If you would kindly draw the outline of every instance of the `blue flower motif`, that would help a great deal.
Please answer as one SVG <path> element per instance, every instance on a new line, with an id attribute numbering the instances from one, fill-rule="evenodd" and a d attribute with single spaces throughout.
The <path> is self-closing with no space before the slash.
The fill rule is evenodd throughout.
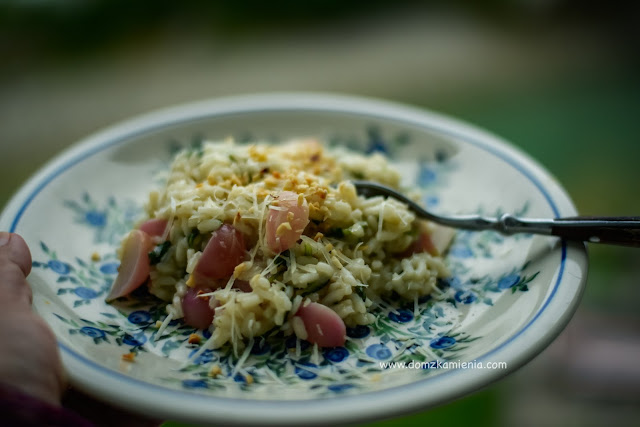
<path id="1" fill-rule="evenodd" d="M 196 358 L 193 361 L 194 364 L 201 365 L 206 364 L 214 360 L 214 354 L 213 350 L 207 349 L 209 350 L 206 350 Z M 199 349 L 195 348 L 197 349 L 192 350 L 189 355 L 189 359 L 193 358 L 192 357 Z"/>
<path id="2" fill-rule="evenodd" d="M 435 349 L 445 349 L 450 347 L 456 344 L 456 339 L 450 336 L 443 336 L 441 337 L 435 338 L 430 341 L 430 347 L 434 348 Z"/>
<path id="3" fill-rule="evenodd" d="M 104 227 L 107 221 L 106 216 L 104 212 L 96 211 L 87 211 L 85 214 L 85 219 L 88 224 L 95 227 Z"/>
<path id="4" fill-rule="evenodd" d="M 212 333 L 207 329 L 203 330 L 202 329 L 202 334 L 205 339 L 209 339 L 211 337 Z M 170 324 L 171 326 L 171 323 Z"/>
<path id="5" fill-rule="evenodd" d="M 469 258 L 473 256 L 473 252 L 472 251 L 469 247 L 458 244 L 456 244 L 449 249 L 449 254 L 452 256 L 459 258 Z"/>
<path id="6" fill-rule="evenodd" d="M 301 379 L 305 380 L 309 380 L 313 379 L 317 377 L 317 374 L 301 367 L 296 366 L 295 369 L 295 374 Z"/>
<path id="7" fill-rule="evenodd" d="M 134 336 L 129 334 L 125 335 L 122 341 L 125 344 L 133 346 L 140 346 L 144 344 L 147 340 L 147 337 L 143 334 L 145 333 L 140 332 Z"/>
<path id="8" fill-rule="evenodd" d="M 187 380 L 183 380 L 181 385 L 185 388 L 189 389 L 204 388 L 208 388 L 208 385 L 206 381 L 202 380 L 189 379 Z"/>
<path id="9" fill-rule="evenodd" d="M 110 275 L 113 274 L 117 274 L 118 272 L 119 263 L 117 262 L 109 262 L 111 263 L 106 263 L 101 266 L 99 270 L 104 274 Z"/>
<path id="10" fill-rule="evenodd" d="M 414 316 L 412 312 L 408 310 L 404 309 L 400 309 L 396 311 L 398 312 L 392 312 L 394 311 L 389 312 L 388 317 L 393 321 L 399 323 L 406 323 L 412 320 Z"/>
<path id="11" fill-rule="evenodd" d="M 69 273 L 71 271 L 71 267 L 69 264 L 62 262 L 58 260 L 52 259 L 47 264 L 50 269 L 56 273 L 61 275 L 65 275 Z"/>
<path id="12" fill-rule="evenodd" d="M 354 386 L 355 385 L 346 383 L 344 384 L 333 384 L 328 386 L 328 389 L 333 392 L 340 393 L 345 391 L 354 387 Z"/>
<path id="13" fill-rule="evenodd" d="M 85 287 L 78 287 L 73 290 L 73 291 L 77 296 L 83 299 L 91 299 L 96 298 L 99 294 L 98 292 L 92 289 Z"/>
<path id="14" fill-rule="evenodd" d="M 92 338 L 97 339 L 105 338 L 106 335 L 104 331 L 95 327 L 85 326 L 80 329 L 80 332 L 85 335 Z"/>
<path id="15" fill-rule="evenodd" d="M 150 313 L 147 311 L 142 310 L 138 310 L 133 312 L 128 315 L 128 321 L 134 324 L 146 324 L 150 323 L 152 318 Z"/>
<path id="16" fill-rule="evenodd" d="M 347 327 L 346 331 L 348 336 L 352 338 L 357 338 L 355 339 L 363 338 L 369 335 L 370 333 L 370 329 L 368 326 L 364 325 L 357 325 L 356 327 L 350 328 L 352 327 Z"/>
<path id="17" fill-rule="evenodd" d="M 378 360 L 384 360 L 389 358 L 392 356 L 392 352 L 383 344 L 374 344 L 366 347 L 366 354 L 371 357 Z"/>
<path id="18" fill-rule="evenodd" d="M 473 292 L 460 290 L 456 292 L 454 296 L 455 300 L 464 304 L 470 304 L 476 301 L 477 297 Z"/>
<path id="19" fill-rule="evenodd" d="M 439 197 L 434 195 L 431 195 L 424 198 L 424 202 L 427 208 L 428 207 L 434 207 L 438 205 L 440 201 Z"/>
<path id="20" fill-rule="evenodd" d="M 328 360 L 335 363 L 341 362 L 349 357 L 349 352 L 346 348 L 342 347 L 335 347 L 329 348 L 324 350 L 324 357 Z"/>
<path id="21" fill-rule="evenodd" d="M 516 285 L 520 280 L 520 276 L 516 274 L 509 274 L 499 280 L 497 285 L 498 289 L 503 290 L 510 288 Z"/>
<path id="22" fill-rule="evenodd" d="M 418 185 L 423 186 L 427 186 L 435 181 L 437 177 L 436 173 L 434 171 L 424 164 L 421 164 L 416 181 Z"/>

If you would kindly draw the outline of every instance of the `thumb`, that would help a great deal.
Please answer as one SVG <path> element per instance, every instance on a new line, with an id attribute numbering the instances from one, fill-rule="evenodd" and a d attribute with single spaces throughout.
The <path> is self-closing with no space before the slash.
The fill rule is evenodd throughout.
<path id="1" fill-rule="evenodd" d="M 23 306 L 29 308 L 31 301 L 31 290 L 26 280 L 26 276 L 31 272 L 31 255 L 28 247 L 22 237 L 14 233 L 0 232 L 0 307 L 7 307 L 13 305 Z"/>

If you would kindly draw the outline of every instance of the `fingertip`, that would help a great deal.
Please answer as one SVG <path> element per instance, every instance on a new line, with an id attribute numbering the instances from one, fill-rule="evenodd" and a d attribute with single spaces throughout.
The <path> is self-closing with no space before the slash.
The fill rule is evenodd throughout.
<path id="1" fill-rule="evenodd" d="M 32 265 L 32 259 L 30 251 L 27 244 L 19 234 L 4 232 L 0 232 L 0 251 L 6 251 L 9 259 L 11 261 L 18 265 L 26 277 L 30 273 Z"/>

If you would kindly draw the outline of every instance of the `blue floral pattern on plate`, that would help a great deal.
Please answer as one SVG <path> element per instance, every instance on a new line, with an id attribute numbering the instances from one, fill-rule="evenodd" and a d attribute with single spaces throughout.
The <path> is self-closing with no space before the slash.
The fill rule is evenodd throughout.
<path id="1" fill-rule="evenodd" d="M 130 230 L 133 220 L 140 215 L 141 211 L 140 207 L 135 205 L 132 201 L 116 201 L 115 197 L 110 197 L 105 203 L 99 204 L 94 200 L 88 192 L 84 192 L 78 200 L 66 200 L 62 203 L 74 213 L 75 221 L 79 224 L 87 226 L 94 231 L 94 243 L 106 243 L 114 245 L 119 244 L 119 240 L 121 236 Z"/>
<path id="2" fill-rule="evenodd" d="M 293 385 L 306 390 L 305 398 L 347 394 L 370 388 L 372 380 L 383 387 L 390 371 L 389 362 L 430 362 L 463 358 L 470 343 L 483 338 L 461 330 L 460 320 L 471 307 L 492 305 L 505 294 L 527 291 L 539 272 L 531 270 L 526 263 L 508 271 L 492 272 L 476 278 L 468 265 L 477 258 L 492 259 L 509 238 L 490 232 L 458 232 L 446 258 L 453 274 L 439 283 L 440 292 L 413 304 L 391 299 L 387 308 L 377 308 L 374 312 L 377 320 L 373 324 L 348 329 L 345 347 L 318 349 L 293 337 L 285 338 L 278 334 L 255 338 L 244 355 L 236 355 L 228 346 L 213 351 L 201 347 L 211 333 L 185 326 L 180 320 L 170 322 L 160 337 L 157 332 L 166 315 L 165 304 L 141 290 L 127 300 L 108 305 L 103 301 L 117 273 L 118 261 L 114 253 L 123 235 L 130 230 L 141 211 L 140 207 L 111 196 L 104 203 L 84 192 L 76 201 L 66 200 L 61 203 L 73 213 L 77 225 L 93 231 L 95 244 L 107 244 L 109 249 L 92 256 L 61 259 L 48 243 L 40 242 L 41 255 L 33 263 L 34 268 L 48 270 L 57 284 L 56 293 L 66 305 L 76 310 L 76 316 L 61 312 L 53 314 L 65 328 L 70 339 L 83 340 L 87 344 L 115 349 L 115 355 L 133 353 L 143 363 L 146 353 L 181 362 L 173 371 L 166 371 L 160 378 L 167 384 L 184 389 L 218 393 L 251 392 L 277 385 Z M 444 153 L 436 152 L 431 159 L 420 159 L 414 177 L 414 185 L 422 191 L 425 204 L 431 207 L 439 204 L 439 192 L 456 166 Z M 366 130 L 367 139 L 334 136 L 329 145 L 343 145 L 366 153 L 381 152 L 393 159 L 411 139 L 407 133 L 385 135 L 378 127 L 372 126 Z M 198 151 L 202 138 L 196 135 L 186 146 Z M 423 369 L 416 372 L 421 376 L 437 375 L 438 369 Z M 170 145 L 176 151 L 180 145 L 174 140 Z"/>

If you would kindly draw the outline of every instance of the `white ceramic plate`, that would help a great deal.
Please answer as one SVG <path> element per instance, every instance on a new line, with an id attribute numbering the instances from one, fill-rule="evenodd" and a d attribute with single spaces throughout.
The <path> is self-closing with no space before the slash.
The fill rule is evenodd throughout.
<path id="1" fill-rule="evenodd" d="M 290 340 L 259 343 L 241 370 L 234 371 L 235 361 L 228 350 L 210 351 L 188 362 L 195 348 L 185 342 L 191 332 L 207 335 L 174 322 L 163 339 L 155 340 L 155 323 L 164 316 L 164 304 L 143 296 L 124 303 L 106 304 L 103 299 L 117 271 L 116 246 L 138 216 L 149 191 L 158 185 L 157 172 L 166 169 L 175 148 L 231 136 L 238 141 L 279 141 L 294 137 L 317 136 L 330 145 L 346 145 L 360 152 L 385 152 L 401 170 L 406 184 L 419 187 L 429 208 L 442 213 L 510 212 L 533 217 L 571 216 L 577 214 L 567 194 L 539 165 L 508 144 L 476 128 L 433 113 L 379 101 L 333 95 L 292 93 L 249 96 L 213 100 L 161 111 L 120 124 L 84 140 L 50 162 L 17 193 L 0 217 L 0 228 L 22 234 L 32 249 L 34 267 L 29 279 L 34 289 L 34 308 L 55 330 L 66 369 L 73 384 L 102 399 L 154 417 L 206 423 L 307 424 L 365 421 L 422 409 L 460 397 L 510 373 L 542 351 L 561 332 L 576 308 L 586 279 L 587 259 L 584 245 L 528 235 L 504 237 L 492 232 L 458 232 L 447 257 L 454 276 L 440 284 L 446 294 L 443 300 L 426 299 L 417 306 L 393 302 L 395 309 L 377 312 L 378 320 L 373 326 L 349 330 L 347 345 L 316 354 Z M 389 362 L 411 363 L 412 368 L 382 366 Z M 137 353 L 134 363 L 122 361 L 123 353 Z M 222 369 L 216 378 L 208 375 L 214 364 Z"/>

